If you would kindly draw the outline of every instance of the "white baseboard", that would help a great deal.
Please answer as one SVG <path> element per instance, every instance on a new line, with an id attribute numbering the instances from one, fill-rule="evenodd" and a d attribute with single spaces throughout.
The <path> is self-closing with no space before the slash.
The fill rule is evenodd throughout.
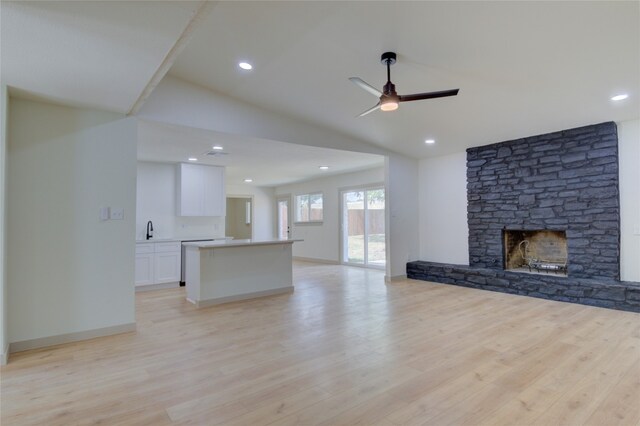
<path id="1" fill-rule="evenodd" d="M 9 352 L 12 353 L 62 344 L 112 335 L 117 334 L 136 331 L 136 322 L 126 324 L 78 332 L 64 334 L 33 339 L 10 343 Z"/>
<path id="2" fill-rule="evenodd" d="M 294 289 L 293 285 L 285 287 L 261 291 L 249 293 L 238 295 L 204 300 L 196 301 L 195 304 L 197 308 L 202 308 L 221 304 L 250 299 L 275 295 L 288 293 L 292 293 Z M 188 299 L 191 303 L 195 303 Z"/>
<path id="3" fill-rule="evenodd" d="M 0 365 L 5 365 L 8 363 L 9 353 L 9 344 L 7 344 L 3 349 L 2 353 L 0 355 Z"/>
<path id="4" fill-rule="evenodd" d="M 301 261 L 308 262 L 325 264 L 338 265 L 341 263 L 337 261 L 323 259 L 309 258 L 305 257 L 293 256 L 292 259 L 297 261 Z"/>
<path id="5" fill-rule="evenodd" d="M 142 292 L 156 290 L 174 288 L 179 288 L 180 286 L 179 282 L 173 282 L 169 283 L 153 284 L 148 285 L 136 286 L 135 288 L 135 292 Z"/>
<path id="6" fill-rule="evenodd" d="M 394 276 L 388 277 L 390 276 L 385 275 L 384 280 L 385 278 L 385 282 L 390 282 L 406 280 L 408 276 L 404 275 L 400 275 Z"/>

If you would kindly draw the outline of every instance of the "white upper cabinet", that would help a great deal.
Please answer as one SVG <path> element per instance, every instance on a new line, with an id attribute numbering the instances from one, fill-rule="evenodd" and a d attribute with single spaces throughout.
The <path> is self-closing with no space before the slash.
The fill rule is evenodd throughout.
<path id="1" fill-rule="evenodd" d="M 177 203 L 177 216 L 225 216 L 226 212 L 225 175 L 225 171 L 223 167 L 189 164 L 179 164 L 177 174 Z"/>

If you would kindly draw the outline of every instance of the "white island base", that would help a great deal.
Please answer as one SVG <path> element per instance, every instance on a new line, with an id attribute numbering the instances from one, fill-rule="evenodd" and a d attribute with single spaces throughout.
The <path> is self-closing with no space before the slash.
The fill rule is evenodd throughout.
<path id="1" fill-rule="evenodd" d="M 292 245 L 295 240 L 272 240 L 264 241 L 242 240 L 232 240 L 221 242 L 202 242 L 184 243 L 186 250 L 186 267 L 185 271 L 187 299 L 199 308 L 235 301 L 291 292 L 293 291 L 292 270 Z"/>

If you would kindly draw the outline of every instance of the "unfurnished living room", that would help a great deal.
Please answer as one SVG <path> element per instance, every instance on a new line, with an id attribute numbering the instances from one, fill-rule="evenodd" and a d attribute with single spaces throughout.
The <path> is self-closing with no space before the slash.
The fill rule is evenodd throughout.
<path id="1" fill-rule="evenodd" d="M 5 425 L 619 425 L 640 426 L 640 1 L 10 1 L 0 0 L 0 424 Z"/>

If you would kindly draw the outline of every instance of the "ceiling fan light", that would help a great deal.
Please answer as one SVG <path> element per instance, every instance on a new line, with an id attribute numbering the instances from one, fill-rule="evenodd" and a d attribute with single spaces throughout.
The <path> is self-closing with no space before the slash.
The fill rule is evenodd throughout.
<path id="1" fill-rule="evenodd" d="M 381 110 L 386 112 L 390 111 L 393 111 L 397 109 L 399 105 L 398 102 L 392 99 L 388 99 L 381 102 L 380 107 Z"/>

